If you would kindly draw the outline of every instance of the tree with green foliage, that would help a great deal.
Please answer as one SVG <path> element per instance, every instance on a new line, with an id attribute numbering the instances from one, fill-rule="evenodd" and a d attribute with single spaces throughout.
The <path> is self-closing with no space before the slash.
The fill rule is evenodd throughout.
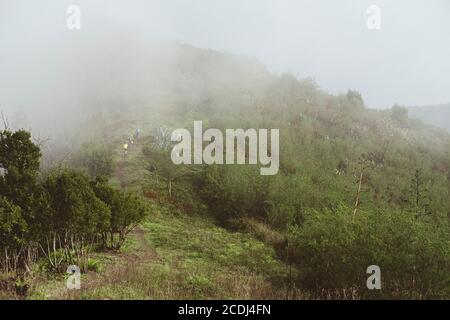
<path id="1" fill-rule="evenodd" d="M 405 107 L 395 104 L 392 108 L 391 111 L 392 115 L 392 119 L 400 126 L 403 127 L 407 124 L 408 118 L 408 109 Z"/>
<path id="2" fill-rule="evenodd" d="M 5 270 L 28 270 L 38 257 L 45 256 L 51 269 L 58 271 L 64 269 L 64 264 L 74 263 L 83 268 L 87 262 L 87 253 L 94 244 L 98 243 L 105 233 L 117 236 L 113 246 L 119 248 L 125 240 L 126 236 L 146 214 L 146 208 L 140 198 L 126 194 L 109 186 L 106 177 L 92 181 L 84 172 L 61 168 L 46 173 L 45 177 L 39 179 L 40 147 L 31 142 L 31 134 L 23 130 L 13 132 L 5 130 L 0 133 L 0 254 L 1 258 L 0 267 Z M 94 176 L 112 173 L 112 156 L 104 149 L 86 147 L 82 154 L 89 173 Z M 105 196 L 109 192 L 111 196 Z"/>
<path id="3" fill-rule="evenodd" d="M 66 233 L 91 239 L 103 231 L 108 229 L 111 213 L 109 207 L 97 197 L 91 186 L 89 178 L 80 172 L 69 170 L 55 171 L 49 175 L 44 183 L 44 186 L 50 196 L 51 207 L 53 211 L 49 218 L 48 225 L 51 231 L 62 234 Z"/>
<path id="4" fill-rule="evenodd" d="M 0 269 L 6 270 L 6 274 L 11 269 L 16 271 L 21 249 L 25 242 L 26 237 L 25 236 L 28 230 L 28 225 L 23 217 L 21 208 L 11 203 L 4 197 L 0 197 L 0 258 Z"/>
<path id="5" fill-rule="evenodd" d="M 428 190 L 425 183 L 421 170 L 416 169 L 413 177 L 411 180 L 411 201 L 412 207 L 417 216 L 419 217 L 427 215 L 431 213 L 428 201 L 428 195 L 427 197 Z"/>
<path id="6" fill-rule="evenodd" d="M 417 220 L 410 212 L 403 211 L 387 212 L 381 210 L 376 212 L 366 211 L 355 217 L 351 214 L 351 208 L 342 205 L 335 209 L 318 211 L 314 210 L 308 211 L 302 224 L 292 226 L 289 235 L 291 245 L 296 249 L 293 259 L 301 272 L 299 280 L 303 287 L 313 290 L 324 290 L 337 291 L 342 290 L 355 291 L 359 297 L 366 298 L 401 298 L 438 298 L 449 297 L 449 285 L 448 269 L 450 265 L 450 236 L 448 224 L 436 225 Z M 382 273 L 382 290 L 371 292 L 365 286 L 367 277 L 366 268 L 371 265 L 379 265 Z"/>
<path id="7" fill-rule="evenodd" d="M 113 152 L 106 146 L 93 143 L 87 143 L 83 144 L 74 160 L 74 164 L 79 167 L 84 168 L 87 172 L 89 176 L 93 178 L 100 175 L 105 176 L 110 176 L 114 171 L 114 167 Z"/>
<path id="8" fill-rule="evenodd" d="M 347 99 L 352 107 L 357 109 L 364 108 L 364 102 L 361 94 L 357 91 L 352 90 L 348 90 L 347 94 L 346 95 Z"/>
<path id="9" fill-rule="evenodd" d="M 108 229 L 102 232 L 103 243 L 111 248 L 118 249 L 122 246 L 128 234 L 132 230 L 143 220 L 147 213 L 147 207 L 141 198 L 131 194 L 125 194 L 109 185 L 104 177 L 97 177 L 92 183 L 93 189 L 98 198 L 109 206 L 111 213 L 110 221 Z"/>
<path id="10" fill-rule="evenodd" d="M 170 198 L 173 196 L 173 186 L 176 181 L 199 172 L 198 166 L 194 166 L 178 165 L 174 164 L 171 158 L 171 152 L 174 144 L 170 139 L 170 133 L 165 131 L 161 131 L 156 134 L 151 143 L 144 146 L 143 153 L 146 157 L 148 164 L 148 171 L 156 175 L 157 179 L 162 179 L 165 183 L 167 192 Z"/>
<path id="11" fill-rule="evenodd" d="M 14 132 L 7 130 L 0 132 L 0 167 L 4 169 L 5 174 L 0 176 L 0 195 L 9 199 L 12 203 L 21 207 L 25 214 L 32 215 L 33 206 L 30 195 L 33 193 L 36 186 L 41 154 L 39 148 L 31 140 L 31 136 L 29 132 L 22 130 Z"/>

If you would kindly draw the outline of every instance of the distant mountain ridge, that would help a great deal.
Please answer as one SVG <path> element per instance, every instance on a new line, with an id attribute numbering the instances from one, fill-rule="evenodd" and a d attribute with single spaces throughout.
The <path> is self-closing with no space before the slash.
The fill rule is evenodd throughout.
<path id="1" fill-rule="evenodd" d="M 409 115 L 410 118 L 415 118 L 419 119 L 428 124 L 434 125 L 441 128 L 445 129 L 450 132 L 450 103 L 446 104 L 425 106 L 420 106 L 408 107 Z"/>

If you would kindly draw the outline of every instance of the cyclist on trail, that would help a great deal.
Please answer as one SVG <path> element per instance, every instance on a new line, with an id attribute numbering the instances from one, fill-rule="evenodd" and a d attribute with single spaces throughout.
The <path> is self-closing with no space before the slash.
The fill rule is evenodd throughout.
<path id="1" fill-rule="evenodd" d="M 134 140 L 133 135 L 130 135 L 129 139 L 128 137 L 128 142 L 131 146 L 132 145 L 134 144 Z"/>
<path id="2" fill-rule="evenodd" d="M 134 137 L 136 140 L 140 140 L 139 139 L 141 133 L 141 129 L 140 128 L 136 128 L 135 130 Z"/>
<path id="3" fill-rule="evenodd" d="M 125 143 L 123 146 L 124 157 L 126 157 L 128 152 L 128 143 Z"/>

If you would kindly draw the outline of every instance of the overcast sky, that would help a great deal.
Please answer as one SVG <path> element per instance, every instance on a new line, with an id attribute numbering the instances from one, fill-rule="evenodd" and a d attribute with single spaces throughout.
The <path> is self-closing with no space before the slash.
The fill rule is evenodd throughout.
<path id="1" fill-rule="evenodd" d="M 368 105 L 374 107 L 391 107 L 395 102 L 406 105 L 438 104 L 450 102 L 450 1 L 446 0 L 290 0 L 52 0 L 28 1 L 20 0 L 0 0 L 0 60 L 0 68 L 7 68 L 7 59 L 13 59 L 17 53 L 32 55 L 36 46 L 45 46 L 47 41 L 56 41 L 67 34 L 66 21 L 66 8 L 70 3 L 81 7 L 82 28 L 79 32 L 87 32 L 105 21 L 161 40 L 182 42 L 204 48 L 208 48 L 255 57 L 274 72 L 289 72 L 299 78 L 312 77 L 323 88 L 335 93 L 353 89 L 360 91 Z M 368 6 L 375 4 L 381 8 L 381 30 L 369 30 L 366 25 Z"/>

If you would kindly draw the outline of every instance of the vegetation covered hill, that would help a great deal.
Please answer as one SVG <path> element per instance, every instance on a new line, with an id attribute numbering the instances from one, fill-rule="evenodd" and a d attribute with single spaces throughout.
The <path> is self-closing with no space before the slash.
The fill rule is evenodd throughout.
<path id="1" fill-rule="evenodd" d="M 151 78 L 132 87 L 129 77 L 111 76 L 125 94 L 100 98 L 100 103 L 90 102 L 95 114 L 83 127 L 78 137 L 80 148 L 57 165 L 83 171 L 77 183 L 92 187 L 91 201 L 99 215 L 109 213 L 141 212 L 132 205 L 126 211 L 122 202 L 108 196 L 111 192 L 128 204 L 143 201 L 146 215 L 134 215 L 139 226 L 132 231 L 127 219 L 121 220 L 131 236 L 125 239 L 117 229 L 111 227 L 114 219 L 104 226 L 122 246 L 108 246 L 116 252 L 103 250 L 108 244 L 108 233 L 104 238 L 104 246 L 88 257 L 86 271 L 104 265 L 97 275 L 86 274 L 87 289 L 73 292 L 54 290 L 53 282 L 37 281 L 30 297 L 97 298 L 307 298 L 331 297 L 344 298 L 449 298 L 450 290 L 450 135 L 444 131 L 408 118 L 407 109 L 398 106 L 382 111 L 367 109 L 359 92 L 349 90 L 346 94 L 332 95 L 322 90 L 311 80 L 299 80 L 289 75 L 272 75 L 250 59 L 184 46 L 176 46 L 170 50 L 170 65 L 149 60 L 148 65 L 135 64 L 136 79 Z M 170 160 L 170 150 L 173 145 L 168 139 L 172 130 L 178 128 L 192 129 L 193 120 L 202 120 L 204 128 L 263 128 L 280 130 L 280 172 L 274 176 L 261 176 L 257 165 L 214 165 L 176 166 Z M 366 268 L 371 265 L 379 265 L 382 276 L 382 290 L 369 291 L 366 286 Z M 61 184 L 59 178 L 42 172 L 38 182 L 52 196 Z M 121 148 L 136 128 L 142 128 L 143 135 L 124 158 Z M 4 208 L 17 212 L 20 202 L 8 198 Z M 73 175 L 63 179 L 70 188 Z M 0 161 L 4 165 L 8 152 L 3 152 Z M 130 64 L 144 59 L 129 59 Z"/>

